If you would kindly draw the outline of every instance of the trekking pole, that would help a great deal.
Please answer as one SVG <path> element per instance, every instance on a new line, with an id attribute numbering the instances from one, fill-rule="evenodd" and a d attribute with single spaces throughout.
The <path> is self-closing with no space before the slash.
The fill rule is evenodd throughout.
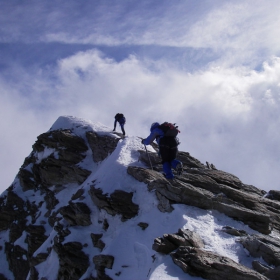
<path id="1" fill-rule="evenodd" d="M 146 152 L 147 155 L 150 163 L 151 168 L 153 171 L 153 169 L 150 157 L 147 150 L 145 143 L 144 145 Z"/>

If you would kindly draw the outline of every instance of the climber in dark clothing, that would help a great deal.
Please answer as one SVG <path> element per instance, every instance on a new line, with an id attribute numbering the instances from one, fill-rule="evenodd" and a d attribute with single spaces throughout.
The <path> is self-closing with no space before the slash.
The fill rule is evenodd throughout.
<path id="1" fill-rule="evenodd" d="M 115 116 L 114 127 L 113 131 L 115 131 L 117 122 L 118 122 L 121 128 L 123 135 L 125 135 L 124 124 L 126 123 L 126 119 L 122 113 L 117 113 Z"/>
<path id="2" fill-rule="evenodd" d="M 162 159 L 163 169 L 164 172 L 167 179 L 173 179 L 174 175 L 171 168 L 177 170 L 177 174 L 181 175 L 183 170 L 183 166 L 181 162 L 180 161 L 176 159 L 178 149 L 177 147 L 179 143 L 175 137 L 169 137 L 165 136 L 163 131 L 160 127 L 160 124 L 156 122 L 152 124 L 150 130 L 150 134 L 147 138 L 142 140 L 143 145 L 147 145 L 151 144 L 154 140 L 156 140 L 159 146 L 159 153 Z"/>

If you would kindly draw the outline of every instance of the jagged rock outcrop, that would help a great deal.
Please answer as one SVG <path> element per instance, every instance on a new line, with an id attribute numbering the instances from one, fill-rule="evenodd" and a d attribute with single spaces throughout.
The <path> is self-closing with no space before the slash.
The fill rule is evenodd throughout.
<path id="1" fill-rule="evenodd" d="M 212 252 L 206 251 L 202 249 L 191 247 L 185 246 L 181 246 L 177 251 L 171 254 L 174 263 L 178 265 L 184 272 L 189 274 L 193 276 L 200 277 L 211 280 L 225 280 L 223 279 L 234 280 L 238 279 L 247 280 L 269 280 L 266 277 L 253 270 L 250 269 L 240 264 L 235 262 L 229 258 L 220 256 Z"/>
<path id="2" fill-rule="evenodd" d="M 91 237 L 93 244 L 94 247 L 99 248 L 102 252 L 103 248 L 104 250 L 105 244 L 101 239 L 103 235 L 104 234 L 97 234 L 91 233 Z"/>
<path id="3" fill-rule="evenodd" d="M 271 190 L 267 193 L 266 198 L 273 200 L 280 201 L 280 191 L 272 190 Z"/>
<path id="4" fill-rule="evenodd" d="M 91 212 L 88 206 L 84 203 L 79 202 L 75 203 L 70 202 L 69 205 L 60 208 L 59 211 L 60 213 L 68 223 L 71 227 L 76 225 L 81 226 L 87 226 L 91 224 L 91 220 L 90 215 Z"/>
<path id="5" fill-rule="evenodd" d="M 87 255 L 82 251 L 83 245 L 78 242 L 69 242 L 64 244 L 58 243 L 54 244 L 53 248 L 58 255 L 59 259 L 59 266 L 58 279 L 70 279 L 77 280 L 81 278 L 81 277 L 86 271 L 89 265 L 89 259 Z"/>
<path id="6" fill-rule="evenodd" d="M 112 278 L 106 275 L 105 270 L 105 268 L 110 269 L 111 269 L 114 263 L 114 257 L 110 255 L 98 255 L 93 258 L 93 262 L 97 271 L 97 277 L 93 279 L 98 280 L 112 280 Z"/>
<path id="7" fill-rule="evenodd" d="M 263 197 L 264 192 L 252 186 L 243 184 L 236 176 L 219 170 L 209 169 L 202 164 L 200 164 L 191 157 L 187 160 L 188 154 L 184 152 L 183 156 L 179 153 L 184 164 L 184 173 L 171 183 L 164 179 L 164 177 L 156 171 L 156 166 L 152 170 L 133 166 L 128 167 L 128 173 L 141 182 L 147 183 L 149 190 L 155 190 L 159 201 L 159 209 L 162 211 L 172 211 L 172 203 L 181 203 L 198 207 L 205 209 L 214 209 L 228 216 L 241 221 L 247 224 L 252 228 L 266 234 L 270 233 L 272 229 L 280 231 L 280 221 L 279 217 L 280 211 L 280 203 Z M 141 156 L 144 162 L 148 162 L 143 153 Z M 152 165 L 155 165 L 155 160 Z"/>
<path id="8" fill-rule="evenodd" d="M 222 231 L 223 231 L 231 235 L 238 236 L 246 236 L 248 235 L 246 231 L 242 230 L 238 230 L 232 227 L 228 226 L 224 226 L 222 229 Z"/>
<path id="9" fill-rule="evenodd" d="M 278 240 L 269 236 L 259 235 L 250 235 L 240 239 L 240 243 L 248 250 L 253 257 L 262 257 L 262 259 L 266 261 L 269 265 L 280 266 L 280 240 Z"/>
<path id="10" fill-rule="evenodd" d="M 256 187 L 244 184 L 234 175 L 221 171 L 203 164 L 193 158 L 187 153 L 180 152 L 178 157 L 184 163 L 184 173 L 171 182 L 166 180 L 163 175 L 158 172 L 161 168 L 161 165 L 156 154 L 149 152 L 149 159 L 146 153 L 140 152 L 140 159 L 149 166 L 151 160 L 153 169 L 149 169 L 133 166 L 129 166 L 127 172 L 137 180 L 146 183 L 149 190 L 154 190 L 158 199 L 158 210 L 165 212 L 169 212 L 173 210 L 172 204 L 179 203 L 190 205 L 205 209 L 214 209 L 235 219 L 243 222 L 261 233 L 268 234 L 273 230 L 279 232 L 280 230 L 280 205 L 276 198 L 277 198 L 278 191 L 270 191 L 266 198 L 264 196 L 265 192 L 256 188 Z M 193 245 L 183 245 L 178 249 L 176 253 L 171 253 L 174 262 L 178 265 L 186 272 L 192 275 L 210 279 L 268 279 L 279 279 L 275 276 L 279 266 L 278 259 L 279 251 L 277 239 L 271 237 L 267 239 L 248 235 L 245 231 L 239 230 L 229 227 L 224 227 L 223 231 L 229 234 L 242 237 L 241 242 L 246 249 L 255 257 L 261 257 L 266 261 L 276 266 L 276 268 L 268 268 L 260 274 L 238 264 L 229 259 L 227 260 L 219 256 L 199 250 L 192 249 Z M 175 250 L 177 246 L 170 241 L 170 235 L 167 234 L 160 238 L 155 239 L 153 249 L 159 252 L 167 254 Z M 212 271 L 209 271 L 209 263 L 211 263 Z M 232 276 L 232 278 L 228 278 L 229 270 Z M 228 265 L 223 265 L 224 261 Z"/>
<path id="11" fill-rule="evenodd" d="M 271 280 L 280 280 L 280 268 L 278 265 L 278 267 L 271 269 L 264 273 L 262 274 Z"/>
<path id="12" fill-rule="evenodd" d="M 11 238 L 13 239 L 17 239 L 17 236 L 21 233 L 17 234 L 16 232 L 19 227 L 23 229 L 23 228 L 25 224 L 25 220 L 28 215 L 28 211 L 25 211 L 25 207 L 27 206 L 27 203 L 22 200 L 17 194 L 13 192 L 11 188 L 10 188 L 5 196 L 0 198 L 0 205 L 1 209 L 0 214 L 0 231 L 5 230 L 10 228 L 14 221 L 18 221 L 17 222 L 12 231 Z M 14 233 L 16 236 L 12 237 Z"/>
<path id="13" fill-rule="evenodd" d="M 93 155 L 93 159 L 95 162 L 99 162 L 103 160 L 110 154 L 114 151 L 117 145 L 120 138 L 113 138 L 109 136 L 105 135 L 99 135 L 96 133 L 91 131 L 86 133 L 86 136 Z"/>
<path id="14" fill-rule="evenodd" d="M 18 175 L 22 187 L 24 191 L 31 189 L 43 187 L 49 187 L 53 185 L 61 185 L 71 183 L 82 183 L 87 178 L 90 173 L 91 172 L 77 166 L 77 163 L 81 162 L 85 157 L 85 153 L 88 149 L 88 147 L 83 139 L 73 134 L 72 130 L 57 130 L 41 134 L 33 146 L 33 150 L 29 158 L 26 159 L 25 162 Z M 50 153 L 49 157 L 44 158 L 44 153 Z"/>
<path id="15" fill-rule="evenodd" d="M 153 247 L 151 248 L 157 252 L 165 254 L 169 254 L 170 253 L 176 249 L 181 246 L 189 246 L 199 248 L 203 248 L 204 245 L 202 240 L 198 234 L 192 231 L 185 229 L 186 230 L 179 229 L 177 233 L 173 234 L 164 234 L 163 237 L 156 238 L 154 241 Z"/>
<path id="16" fill-rule="evenodd" d="M 109 197 L 107 194 L 103 194 L 102 190 L 100 189 L 96 189 L 93 184 L 90 188 L 89 193 L 92 200 L 100 209 L 102 209 L 106 210 L 109 214 L 113 215 L 120 214 L 122 217 L 122 221 L 133 218 L 134 217 L 138 214 L 139 206 L 132 202 L 133 193 L 128 193 L 124 191 L 120 190 L 118 190 L 114 191 Z"/>

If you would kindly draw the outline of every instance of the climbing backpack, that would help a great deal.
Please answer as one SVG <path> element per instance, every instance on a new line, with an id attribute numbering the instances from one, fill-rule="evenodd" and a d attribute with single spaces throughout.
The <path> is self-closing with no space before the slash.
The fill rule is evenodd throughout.
<path id="1" fill-rule="evenodd" d="M 164 136 L 169 137 L 176 137 L 180 131 L 178 130 L 178 126 L 176 126 L 175 122 L 174 124 L 166 122 L 162 123 L 159 127 L 164 133 Z"/>

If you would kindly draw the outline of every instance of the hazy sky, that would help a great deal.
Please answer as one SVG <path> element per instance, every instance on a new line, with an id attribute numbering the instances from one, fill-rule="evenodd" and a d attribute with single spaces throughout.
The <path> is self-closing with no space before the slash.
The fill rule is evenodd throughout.
<path id="1" fill-rule="evenodd" d="M 25 158 L 30 153 L 38 135 L 47 131 L 60 115 L 68 115 L 100 122 L 113 128 L 113 118 L 116 112 L 123 112 L 127 118 L 126 130 L 128 134 L 147 137 L 151 122 L 175 121 L 181 129 L 180 139 L 180 150 L 186 151 L 204 163 L 208 161 L 220 169 L 236 175 L 245 183 L 267 190 L 273 189 L 280 190 L 279 156 L 280 152 L 279 116 L 280 94 L 280 2 L 276 0 L 171 0 L 146 0 L 142 1 L 122 0 L 90 0 L 76 1 L 46 0 L 8 1 L 0 0 L 0 126 L 1 130 L 0 151 L 0 192 L 9 187 Z"/>

